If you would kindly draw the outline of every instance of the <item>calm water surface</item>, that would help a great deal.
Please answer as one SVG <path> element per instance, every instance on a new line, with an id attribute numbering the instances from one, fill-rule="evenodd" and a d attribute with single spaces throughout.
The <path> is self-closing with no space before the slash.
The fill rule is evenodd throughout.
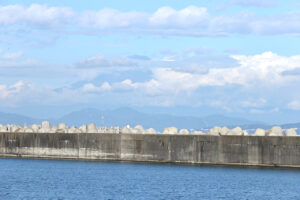
<path id="1" fill-rule="evenodd" d="M 244 168 L 232 167 L 197 166 L 154 164 L 126 163 L 110 162 L 90 162 L 68 161 L 40 160 L 14 159 L 0 159 L 0 199 L 73 199 L 126 199 L 130 200 L 139 199 L 238 199 L 300 199 L 300 170 Z"/>

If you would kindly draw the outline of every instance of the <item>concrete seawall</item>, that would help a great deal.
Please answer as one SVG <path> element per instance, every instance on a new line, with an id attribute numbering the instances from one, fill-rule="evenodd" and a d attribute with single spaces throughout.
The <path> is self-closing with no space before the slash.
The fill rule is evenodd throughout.
<path id="1" fill-rule="evenodd" d="M 0 157 L 18 157 L 41 158 L 64 159 L 93 160 L 143 161 L 144 162 L 162 162 L 179 163 L 202 164 L 237 165 L 252 166 L 264 166 L 295 167 L 300 168 L 300 137 L 268 136 L 225 136 L 191 135 L 133 134 L 104 134 L 82 133 L 73 134 L 55 133 L 0 133 Z"/>

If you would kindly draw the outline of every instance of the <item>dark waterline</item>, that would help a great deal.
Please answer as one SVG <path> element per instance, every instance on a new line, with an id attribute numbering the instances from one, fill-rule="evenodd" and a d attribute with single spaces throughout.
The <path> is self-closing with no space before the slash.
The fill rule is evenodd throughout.
<path id="1" fill-rule="evenodd" d="M 300 199 L 299 189 L 300 187 L 300 170 L 284 169 L 254 168 L 210 166 L 200 166 L 157 164 L 110 162 L 57 161 L 53 160 L 9 159 L 0 159 L 0 199 L 102 199 L 126 199 L 130 200 L 137 199 L 223 199 Z"/>

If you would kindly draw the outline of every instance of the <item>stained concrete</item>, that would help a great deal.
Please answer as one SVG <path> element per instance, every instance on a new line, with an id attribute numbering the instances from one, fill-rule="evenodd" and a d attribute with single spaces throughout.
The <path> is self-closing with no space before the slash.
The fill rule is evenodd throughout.
<path id="1" fill-rule="evenodd" d="M 105 160 L 159 162 L 205 164 L 238 165 L 242 165 L 292 167 L 300 167 L 300 137 L 268 136 L 220 136 L 198 135 L 182 135 L 142 134 L 120 134 L 66 133 L 0 133 L 0 157 L 21 157 L 42 158 L 65 159 L 92 160 Z"/>

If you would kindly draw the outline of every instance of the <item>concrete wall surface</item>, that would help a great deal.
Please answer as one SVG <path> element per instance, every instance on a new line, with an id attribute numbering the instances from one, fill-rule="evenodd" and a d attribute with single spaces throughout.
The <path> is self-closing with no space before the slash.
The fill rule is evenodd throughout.
<path id="1" fill-rule="evenodd" d="M 245 165 L 264 166 L 295 167 L 300 167 L 300 137 L 268 136 L 224 136 L 190 135 L 136 134 L 107 134 L 79 133 L 75 134 L 53 133 L 0 133 L 0 157 L 19 157 L 42 158 L 65 159 L 102 160 L 135 161 L 180 163 L 203 164 Z"/>

